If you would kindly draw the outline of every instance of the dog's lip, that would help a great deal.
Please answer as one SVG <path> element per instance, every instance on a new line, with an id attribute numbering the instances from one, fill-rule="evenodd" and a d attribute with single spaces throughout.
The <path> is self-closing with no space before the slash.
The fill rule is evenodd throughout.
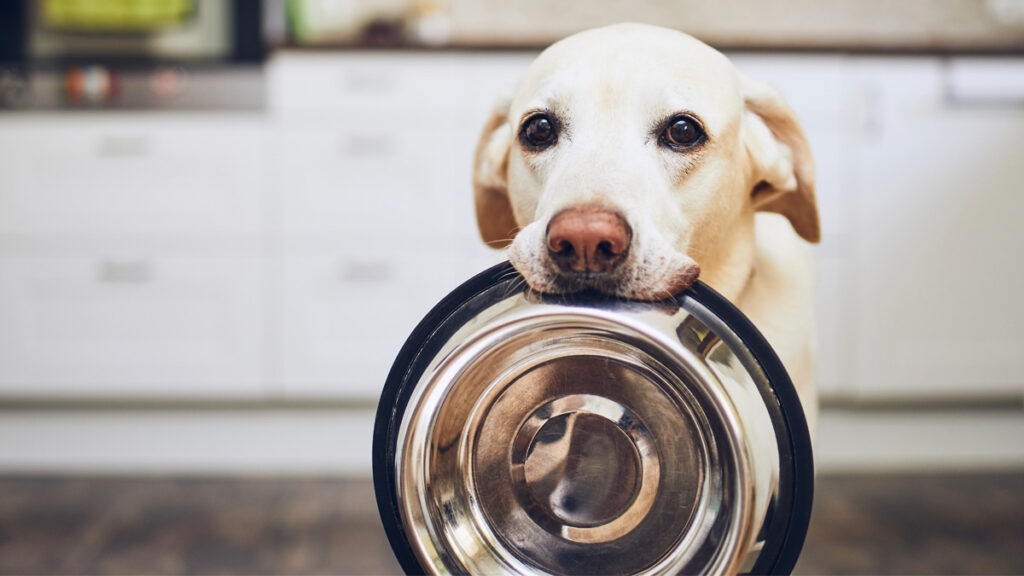
<path id="1" fill-rule="evenodd" d="M 552 279 L 561 292 L 565 293 L 581 291 L 590 289 L 609 294 L 616 294 L 616 288 L 621 282 L 615 273 L 587 271 L 579 271 L 563 272 L 559 271 Z"/>
<path id="2" fill-rule="evenodd" d="M 537 291 L 561 294 L 573 294 L 581 292 L 591 291 L 614 297 L 642 301 L 659 301 L 679 295 L 695 284 L 699 276 L 699 266 L 694 265 L 675 274 L 675 277 L 661 288 L 652 283 L 646 285 L 642 283 L 632 284 L 624 280 L 619 274 L 594 272 L 561 273 L 553 277 L 549 288 Z"/>
<path id="3" fill-rule="evenodd" d="M 628 266 L 623 266 L 612 272 L 578 271 L 562 271 L 557 269 L 552 262 L 545 262 L 547 269 L 555 273 L 550 277 L 548 286 L 535 288 L 538 292 L 557 294 L 573 294 L 586 291 L 592 291 L 615 297 L 645 301 L 655 301 L 673 297 L 682 293 L 696 283 L 700 274 L 700 266 L 690 258 L 688 262 L 680 268 L 667 272 L 667 278 L 660 278 L 648 283 L 632 281 Z"/>
<path id="4" fill-rule="evenodd" d="M 682 270 L 677 272 L 677 280 L 674 284 L 675 288 L 668 289 L 675 294 L 681 293 L 694 284 L 698 280 L 701 270 L 699 264 L 694 262 L 687 266 Z"/>

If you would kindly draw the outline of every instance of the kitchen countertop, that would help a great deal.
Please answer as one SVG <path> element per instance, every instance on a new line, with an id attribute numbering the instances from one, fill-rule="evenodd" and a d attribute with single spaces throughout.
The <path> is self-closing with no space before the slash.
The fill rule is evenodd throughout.
<path id="1" fill-rule="evenodd" d="M 613 0 L 597 3 L 586 0 L 565 0 L 554 5 L 544 0 L 527 0 L 511 3 L 498 0 L 445 0 L 440 18 L 441 33 L 428 40 L 447 49 L 470 50 L 495 49 L 519 49 L 535 51 L 563 37 L 584 29 L 620 22 L 646 22 L 683 30 L 722 50 L 897 53 L 1024 54 L 1024 2 L 1007 0 L 832 0 L 823 3 L 817 0 L 722 0 L 715 2 L 696 0 L 650 0 L 643 2 Z M 346 32 L 331 32 L 329 26 L 308 40 L 329 48 L 370 48 L 402 42 L 403 26 L 416 38 L 417 21 L 398 8 L 402 3 L 393 1 L 390 13 L 386 5 L 379 6 L 374 20 L 374 11 L 365 5 L 360 16 L 367 19 L 360 35 L 358 22 L 343 22 L 349 27 Z M 426 48 L 414 42 L 406 48 Z M 359 39 L 376 38 L 367 44 Z"/>

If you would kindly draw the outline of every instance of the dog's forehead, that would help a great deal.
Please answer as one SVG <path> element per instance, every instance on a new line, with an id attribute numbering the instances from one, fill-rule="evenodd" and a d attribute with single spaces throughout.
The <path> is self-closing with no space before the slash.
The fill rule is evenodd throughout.
<path id="1" fill-rule="evenodd" d="M 517 89 L 512 105 L 513 115 L 538 107 L 572 107 L 590 102 L 608 112 L 627 101 L 649 110 L 651 114 L 665 114 L 684 110 L 698 113 L 709 123 L 727 122 L 742 106 L 737 76 L 732 65 L 724 55 L 692 37 L 676 31 L 653 26 L 628 24 L 590 30 L 569 37 L 549 47 L 528 68 Z"/>

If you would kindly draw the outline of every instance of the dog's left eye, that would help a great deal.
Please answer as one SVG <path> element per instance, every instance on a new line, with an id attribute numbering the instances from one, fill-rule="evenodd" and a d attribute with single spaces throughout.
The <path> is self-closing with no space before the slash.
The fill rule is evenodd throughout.
<path id="1" fill-rule="evenodd" d="M 693 118 L 686 116 L 679 116 L 673 118 L 668 122 L 661 135 L 660 139 L 663 144 L 675 150 L 680 151 L 688 150 L 703 142 L 705 137 L 705 133 L 698 122 Z"/>

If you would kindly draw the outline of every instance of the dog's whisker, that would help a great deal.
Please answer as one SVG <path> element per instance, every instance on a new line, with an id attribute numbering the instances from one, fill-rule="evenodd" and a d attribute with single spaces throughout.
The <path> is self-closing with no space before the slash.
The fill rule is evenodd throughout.
<path id="1" fill-rule="evenodd" d="M 517 227 L 511 231 L 511 236 L 507 237 L 499 238 L 493 238 L 489 239 L 484 243 L 493 248 L 499 247 L 511 243 L 523 228 L 524 227 Z"/>

